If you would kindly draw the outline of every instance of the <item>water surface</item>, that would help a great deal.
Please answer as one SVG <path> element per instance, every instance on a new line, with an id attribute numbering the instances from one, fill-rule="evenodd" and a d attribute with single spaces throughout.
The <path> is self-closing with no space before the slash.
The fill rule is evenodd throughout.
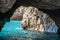
<path id="1" fill-rule="evenodd" d="M 10 22 L 6 22 L 3 28 L 2 27 L 2 31 L 0 33 L 0 40 L 60 40 L 60 35 L 53 33 L 44 33 L 36 31 L 24 30 L 23 30 L 21 25 L 21 21 L 10 20 Z"/>

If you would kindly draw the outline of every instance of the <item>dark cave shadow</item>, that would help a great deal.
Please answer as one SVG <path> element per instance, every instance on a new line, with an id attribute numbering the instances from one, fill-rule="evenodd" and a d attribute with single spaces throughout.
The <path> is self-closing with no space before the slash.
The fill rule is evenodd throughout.
<path id="1" fill-rule="evenodd" d="M 31 3 L 36 1 L 31 0 L 33 1 L 31 2 L 32 1 L 24 0 L 16 0 L 15 4 L 13 6 L 8 12 L 4 13 L 1 13 L 0 11 L 0 21 L 2 21 L 2 26 L 0 28 L 0 32 L 5 23 L 11 21 L 10 20 L 10 18 L 13 14 L 17 7 L 18 8 L 20 6 L 28 6 L 26 7 L 31 6 L 36 7 L 37 9 L 37 7 L 33 5 L 31 5 L 33 4 Z M 60 17 L 60 13 L 59 15 L 60 11 L 60 9 L 53 10 L 49 10 L 39 8 L 38 9 L 46 13 L 55 21 L 57 22 L 55 23 L 60 27 L 60 24 L 59 23 L 60 21 L 57 21 L 55 18 L 60 19 L 57 17 Z M 4 18 L 8 19 L 6 21 L 6 22 L 4 22 Z M 58 25 L 58 24 L 59 24 L 59 25 Z"/>

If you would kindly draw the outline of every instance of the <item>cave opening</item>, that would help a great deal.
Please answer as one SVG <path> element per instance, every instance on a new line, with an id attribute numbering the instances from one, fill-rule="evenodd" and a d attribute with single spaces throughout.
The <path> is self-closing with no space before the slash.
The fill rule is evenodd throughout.
<path id="1" fill-rule="evenodd" d="M 22 5 L 23 6 L 31 6 L 35 7 L 44 12 L 48 14 L 56 23 L 59 28 L 60 31 L 60 8 L 54 10 L 48 9 L 43 9 L 36 6 L 38 4 L 34 5 L 32 4 L 33 2 L 36 3 L 36 1 L 32 0 L 28 1 L 30 0 L 16 0 L 16 1 L 11 9 L 5 13 L 1 13 L 0 11 L 0 20 L 5 21 L 2 19 L 7 18 L 9 20 L 7 20 L 9 23 L 10 19 L 11 15 L 12 16 L 14 12 L 18 7 Z M 6 23 L 2 22 L 3 25 Z M 1 31 L 2 27 L 2 25 L 0 28 Z"/>

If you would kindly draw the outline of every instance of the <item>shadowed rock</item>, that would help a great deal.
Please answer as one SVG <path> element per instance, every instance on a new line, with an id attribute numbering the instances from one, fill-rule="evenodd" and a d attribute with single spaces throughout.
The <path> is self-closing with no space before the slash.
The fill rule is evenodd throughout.
<path id="1" fill-rule="evenodd" d="M 4 13 L 11 9 L 13 5 L 16 1 L 17 0 L 0 0 L 0 12 Z"/>
<path id="2" fill-rule="evenodd" d="M 24 5 L 27 4 L 25 5 L 30 4 L 32 6 L 36 6 L 37 8 L 46 9 L 50 9 L 54 10 L 60 8 L 60 1 L 58 0 L 20 0 L 20 3 L 21 4 L 24 3 Z M 4 13 L 8 11 L 10 8 L 11 10 L 11 8 L 16 1 L 19 1 L 19 0 L 0 0 L 0 12 Z M 22 2 L 23 3 L 21 3 L 21 2 Z"/>

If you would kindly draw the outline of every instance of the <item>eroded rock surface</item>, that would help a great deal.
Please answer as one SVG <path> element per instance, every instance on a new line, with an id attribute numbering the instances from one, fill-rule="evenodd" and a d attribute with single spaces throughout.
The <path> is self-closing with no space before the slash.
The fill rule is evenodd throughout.
<path id="1" fill-rule="evenodd" d="M 60 0 L 22 0 L 18 1 L 21 5 L 30 6 L 28 5 L 32 6 L 43 9 L 49 9 L 53 10 L 58 9 L 60 8 Z"/>
<path id="2" fill-rule="evenodd" d="M 51 10 L 59 9 L 60 7 L 60 0 L 37 0 L 36 6 L 37 6 L 43 9 L 53 9 Z"/>
<path id="3" fill-rule="evenodd" d="M 24 29 L 29 30 L 36 30 L 42 32 L 48 32 L 57 33 L 58 28 L 55 23 L 47 14 L 43 12 L 38 10 L 37 8 L 29 6 L 30 7 L 26 7 L 22 6 L 23 8 L 21 10 L 23 9 L 23 12 L 21 13 L 23 13 L 22 26 Z"/>
<path id="4" fill-rule="evenodd" d="M 10 8 L 11 10 L 11 8 L 16 1 L 17 0 L 0 0 L 0 12 L 4 13 L 8 11 Z"/>
<path id="5" fill-rule="evenodd" d="M 18 1 L 16 2 L 20 5 L 30 6 L 28 5 L 32 6 L 43 9 L 53 9 L 51 10 L 59 9 L 60 7 L 60 0 L 4 0 L 0 0 L 0 12 L 4 13 L 8 11 L 10 8 L 11 10 L 11 8 L 15 2 L 16 1 Z"/>
<path id="6" fill-rule="evenodd" d="M 15 20 L 22 20 L 23 15 L 27 8 L 24 6 L 25 7 L 21 6 L 17 8 L 10 19 Z"/>

